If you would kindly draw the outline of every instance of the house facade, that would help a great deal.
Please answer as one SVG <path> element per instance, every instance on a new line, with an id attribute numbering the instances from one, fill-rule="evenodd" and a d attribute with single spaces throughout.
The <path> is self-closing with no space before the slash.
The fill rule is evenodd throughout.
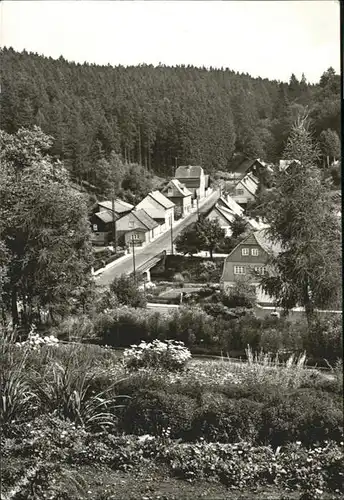
<path id="1" fill-rule="evenodd" d="M 191 211 L 192 207 L 192 194 L 190 190 L 186 186 L 176 179 L 171 179 L 165 187 L 161 189 L 162 194 L 172 201 L 175 205 L 174 210 L 176 218 L 183 217 L 187 216 Z"/>
<path id="2" fill-rule="evenodd" d="M 135 246 L 142 246 L 154 240 L 159 233 L 160 235 L 158 223 L 149 216 L 142 208 L 138 210 L 134 210 L 120 219 L 117 223 L 116 228 L 119 242 L 124 246 L 130 249 L 134 243 Z"/>
<path id="3" fill-rule="evenodd" d="M 257 298 L 257 302 L 266 303 L 273 303 L 274 299 L 265 293 L 262 289 L 259 283 L 259 278 L 254 274 L 264 275 L 267 270 L 267 262 L 270 254 L 277 254 L 281 251 L 281 247 L 270 242 L 267 236 L 266 229 L 253 232 L 235 247 L 225 260 L 223 271 L 220 281 L 221 288 L 225 290 L 233 286 L 241 280 L 252 285 L 255 289 Z"/>
<path id="4" fill-rule="evenodd" d="M 97 202 L 93 208 L 91 218 L 90 216 L 91 232 L 92 232 L 91 237 L 92 244 L 102 246 L 107 246 L 112 239 L 112 237 L 114 222 L 118 220 L 125 215 L 131 212 L 134 207 L 130 204 L 116 198 L 113 204 L 112 200 L 108 200 Z M 114 208 L 114 217 L 113 214 L 113 206 Z"/>
<path id="5" fill-rule="evenodd" d="M 169 199 L 160 192 L 158 191 L 152 191 L 139 203 L 137 204 L 136 209 L 137 210 L 143 209 L 151 218 L 157 222 L 160 227 L 160 232 L 163 232 L 172 226 L 174 222 L 174 210 L 175 204 Z"/>
<path id="6" fill-rule="evenodd" d="M 175 174 L 175 178 L 181 183 L 185 185 L 188 190 L 192 193 L 192 199 L 197 199 L 195 198 L 201 199 L 205 197 L 206 183 L 206 178 L 202 167 L 198 166 L 192 166 L 181 166 L 177 168 Z"/>
<path id="7" fill-rule="evenodd" d="M 232 233 L 231 227 L 231 223 L 234 221 L 235 215 L 242 216 L 244 211 L 242 207 L 240 207 L 233 199 L 228 203 L 225 197 L 221 196 L 215 205 L 208 214 L 206 218 L 209 220 L 217 220 L 222 229 L 225 231 L 227 237 L 230 237 Z"/>
<path id="8" fill-rule="evenodd" d="M 246 208 L 248 203 L 253 201 L 256 199 L 256 195 L 258 188 L 259 181 L 252 173 L 248 173 L 240 180 L 235 184 L 234 191 L 231 195 L 234 201 L 244 208 Z"/>

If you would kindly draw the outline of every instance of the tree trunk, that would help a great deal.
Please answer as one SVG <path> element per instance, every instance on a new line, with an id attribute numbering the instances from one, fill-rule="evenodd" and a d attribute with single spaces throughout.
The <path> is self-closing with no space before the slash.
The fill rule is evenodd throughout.
<path id="1" fill-rule="evenodd" d="M 213 249 L 211 249 L 213 248 L 209 249 L 210 255 L 211 260 L 213 260 Z"/>
<path id="2" fill-rule="evenodd" d="M 17 326 L 19 324 L 19 320 L 17 302 L 17 292 L 15 288 L 12 289 L 11 300 L 11 304 L 12 318 L 13 326 Z"/>

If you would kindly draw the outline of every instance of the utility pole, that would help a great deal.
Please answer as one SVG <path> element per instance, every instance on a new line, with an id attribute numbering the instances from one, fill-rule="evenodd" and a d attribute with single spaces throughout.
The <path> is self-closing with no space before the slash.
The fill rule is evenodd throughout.
<path id="1" fill-rule="evenodd" d="M 197 205 L 197 218 L 199 221 L 199 215 L 200 217 L 199 210 L 199 199 L 198 194 L 196 199 Z"/>
<path id="2" fill-rule="evenodd" d="M 134 279 L 136 282 L 136 271 L 135 254 L 135 243 L 134 238 L 132 235 L 132 240 L 133 256 L 133 273 Z"/>
<path id="3" fill-rule="evenodd" d="M 174 253 L 173 244 L 173 219 L 172 214 L 170 218 L 171 225 L 170 229 L 171 231 L 171 255 L 175 254 Z"/>
<path id="4" fill-rule="evenodd" d="M 115 205 L 115 200 L 114 195 L 113 193 L 112 200 L 112 229 L 113 243 L 115 251 L 115 254 L 117 254 L 117 237 L 116 224 Z"/>

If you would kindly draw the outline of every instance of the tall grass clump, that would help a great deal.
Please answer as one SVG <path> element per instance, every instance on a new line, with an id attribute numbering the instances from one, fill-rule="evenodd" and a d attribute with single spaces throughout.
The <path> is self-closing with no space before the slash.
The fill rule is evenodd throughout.
<path id="1" fill-rule="evenodd" d="M 73 344 L 69 351 L 69 357 L 59 361 L 53 360 L 46 367 L 41 377 L 35 377 L 33 387 L 38 399 L 40 408 L 43 413 L 52 413 L 61 418 L 72 421 L 79 425 L 91 430 L 107 427 L 113 427 L 116 422 L 116 410 L 121 407 L 119 397 L 115 395 L 115 387 L 119 380 L 109 384 L 105 390 L 94 392 L 96 374 L 93 370 L 93 356 L 86 357 L 80 356 L 79 346 Z"/>
<path id="2" fill-rule="evenodd" d="M 25 420 L 35 405 L 36 397 L 30 386 L 27 376 L 26 365 L 30 350 L 29 345 L 22 349 L 18 349 L 15 342 L 16 338 L 16 331 L 4 328 L 0 328 L 0 363 L 1 367 L 0 374 L 0 423 L 3 429 L 7 428 L 15 421 Z"/>
<path id="3" fill-rule="evenodd" d="M 310 370 L 306 369 L 306 353 L 297 356 L 293 354 L 285 361 L 282 363 L 277 353 L 274 357 L 269 353 L 265 353 L 262 351 L 254 352 L 249 345 L 246 350 L 247 363 L 238 365 L 234 363 L 233 368 L 242 381 L 251 385 L 271 385 L 278 386 L 282 389 L 295 389 L 300 387 L 309 377 L 314 376 Z"/>

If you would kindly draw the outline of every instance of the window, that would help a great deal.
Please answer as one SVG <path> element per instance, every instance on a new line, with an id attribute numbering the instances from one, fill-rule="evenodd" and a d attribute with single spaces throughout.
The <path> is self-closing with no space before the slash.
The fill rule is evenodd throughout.
<path id="1" fill-rule="evenodd" d="M 98 227 L 97 224 L 93 224 L 93 231 L 96 232 L 98 231 Z"/>
<path id="2" fill-rule="evenodd" d="M 266 271 L 266 268 L 263 266 L 256 266 L 258 267 L 254 267 L 254 271 L 262 275 L 264 275 Z"/>
<path id="3" fill-rule="evenodd" d="M 259 251 L 258 248 L 252 248 L 251 251 L 251 255 L 253 256 L 257 256 L 259 255 Z"/>
<path id="4" fill-rule="evenodd" d="M 236 192 L 236 194 L 240 196 L 240 195 L 244 195 L 244 190 L 242 189 L 237 189 Z"/>
<path id="5" fill-rule="evenodd" d="M 234 266 L 234 274 L 245 274 L 245 267 L 243 266 Z"/>
<path id="6" fill-rule="evenodd" d="M 248 256 L 249 254 L 249 248 L 242 248 L 242 255 L 244 256 Z"/>
<path id="7" fill-rule="evenodd" d="M 134 222 L 135 221 L 131 220 L 129 222 L 129 228 L 133 228 L 134 226 Z"/>
<path id="8" fill-rule="evenodd" d="M 135 233 L 132 235 L 132 239 L 138 240 L 139 238 L 139 234 Z"/>
<path id="9" fill-rule="evenodd" d="M 168 190 L 168 196 L 171 197 L 173 196 L 173 191 L 170 187 Z"/>

